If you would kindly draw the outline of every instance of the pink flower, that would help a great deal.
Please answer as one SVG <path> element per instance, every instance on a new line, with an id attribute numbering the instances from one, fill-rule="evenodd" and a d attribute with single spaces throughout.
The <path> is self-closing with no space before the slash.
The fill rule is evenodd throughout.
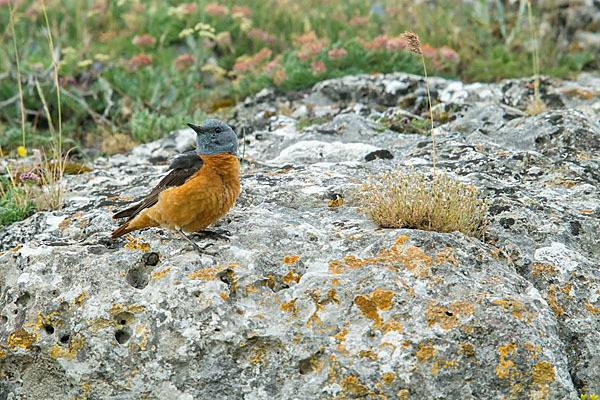
<path id="1" fill-rule="evenodd" d="M 180 9 L 182 14 L 186 15 L 190 15 L 195 13 L 198 9 L 198 5 L 195 3 L 184 3 L 179 6 L 179 10 Z"/>
<path id="2" fill-rule="evenodd" d="M 429 45 L 427 44 L 425 44 L 421 46 L 421 50 L 424 57 L 429 58 L 434 58 L 437 54 L 437 50 L 433 48 Z"/>
<path id="3" fill-rule="evenodd" d="M 186 54 L 181 55 L 174 60 L 173 64 L 178 68 L 185 68 L 190 66 L 196 63 L 196 57 L 192 55 L 186 53 Z"/>
<path id="4" fill-rule="evenodd" d="M 458 62 L 459 60 L 459 56 L 455 50 L 446 46 L 444 46 L 438 49 L 438 53 L 439 55 L 442 59 L 447 60 L 454 62 Z"/>
<path id="5" fill-rule="evenodd" d="M 315 61 L 311 63 L 311 70 L 314 75 L 316 75 L 324 73 L 327 71 L 327 67 L 326 66 L 323 62 L 319 61 Z"/>
<path id="6" fill-rule="evenodd" d="M 226 15 L 230 12 L 226 6 L 220 5 L 216 3 L 212 3 L 207 5 L 206 4 L 205 11 L 208 15 L 215 16 L 221 16 Z"/>
<path id="7" fill-rule="evenodd" d="M 136 45 L 137 46 L 152 46 L 156 43 L 156 39 L 150 35 L 146 34 L 142 35 L 139 35 L 135 36 L 132 40 L 132 44 Z"/>
<path id="8" fill-rule="evenodd" d="M 281 69 L 278 69 L 274 76 L 273 80 L 276 85 L 280 85 L 281 84 L 285 81 L 287 77 L 284 69 L 283 68 L 279 68 Z"/>
<path id="9" fill-rule="evenodd" d="M 347 52 L 345 49 L 341 48 L 336 48 L 329 51 L 328 54 L 329 59 L 333 60 L 345 58 L 347 56 Z"/>
<path id="10" fill-rule="evenodd" d="M 306 42 L 299 51 L 298 54 L 299 59 L 303 61 L 307 61 L 315 57 L 329 45 L 329 41 L 326 37 L 321 39 L 316 39 L 310 42 Z"/>
<path id="11" fill-rule="evenodd" d="M 276 68 L 281 68 L 281 66 L 279 63 L 281 57 L 277 57 L 277 58 L 271 61 L 263 68 L 263 72 L 264 72 L 270 75 L 271 74 L 275 71 Z"/>
<path id="12" fill-rule="evenodd" d="M 376 36 L 372 41 L 368 42 L 362 39 L 360 40 L 361 42 L 361 46 L 366 50 L 376 51 L 381 50 L 387 48 L 387 44 L 390 39 L 386 36 Z"/>
<path id="13" fill-rule="evenodd" d="M 233 6 L 232 9 L 232 15 L 233 15 L 237 14 L 249 19 L 250 17 L 251 19 L 252 14 L 251 10 L 247 7 L 243 6 Z"/>
<path id="14" fill-rule="evenodd" d="M 367 25 L 369 21 L 370 20 L 366 17 L 353 17 L 349 22 L 350 25 L 353 26 Z"/>
<path id="15" fill-rule="evenodd" d="M 274 43 L 276 39 L 277 38 L 273 35 L 268 33 L 262 30 L 257 28 L 252 28 L 247 34 L 248 38 L 255 39 L 263 41 L 267 43 Z"/>
<path id="16" fill-rule="evenodd" d="M 233 69 L 234 72 L 244 73 L 254 69 L 255 68 L 266 60 L 270 59 L 271 55 L 272 55 L 272 51 L 266 48 L 264 48 L 250 58 L 243 58 L 237 61 L 234 66 Z"/>
<path id="17" fill-rule="evenodd" d="M 391 38 L 386 42 L 385 47 L 387 50 L 398 51 L 402 50 L 406 50 L 407 46 L 406 41 L 402 38 L 399 36 L 397 37 Z"/>
<path id="18" fill-rule="evenodd" d="M 130 59 L 129 64 L 133 67 L 141 67 L 148 66 L 152 64 L 152 58 L 148 55 L 144 54 L 140 54 L 135 56 L 134 56 Z"/>

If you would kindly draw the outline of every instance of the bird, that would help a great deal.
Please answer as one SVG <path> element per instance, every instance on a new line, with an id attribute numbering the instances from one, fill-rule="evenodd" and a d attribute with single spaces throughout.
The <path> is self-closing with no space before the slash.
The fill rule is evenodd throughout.
<path id="1" fill-rule="evenodd" d="M 213 224 L 233 207 L 240 192 L 238 149 L 238 141 L 237 136 L 229 125 L 222 121 L 210 118 L 198 125 L 187 123 L 190 128 L 196 132 L 196 149 L 174 156 L 168 168 L 169 173 L 154 187 L 146 197 L 137 203 L 113 215 L 114 219 L 127 218 L 129 219 L 111 234 L 111 239 L 118 238 L 130 232 L 149 227 L 159 227 L 178 232 L 200 252 L 199 248 L 184 232 L 197 232 Z"/>

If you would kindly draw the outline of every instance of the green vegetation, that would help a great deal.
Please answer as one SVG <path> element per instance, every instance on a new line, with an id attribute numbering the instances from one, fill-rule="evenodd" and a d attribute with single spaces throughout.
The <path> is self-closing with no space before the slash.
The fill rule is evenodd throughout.
<path id="1" fill-rule="evenodd" d="M 106 154 L 127 151 L 137 143 L 154 140 L 189 121 L 199 121 L 212 114 L 223 114 L 240 100 L 266 87 L 276 86 L 284 90 L 305 88 L 321 80 L 352 74 L 400 71 L 422 74 L 424 60 L 430 73 L 469 81 L 476 80 L 488 81 L 540 73 L 563 77 L 579 72 L 591 62 L 593 55 L 557 49 L 551 35 L 546 35 L 531 47 L 532 38 L 539 38 L 537 9 L 525 8 L 526 1 L 505 9 L 496 1 L 480 0 L 477 7 L 465 7 L 459 2 L 441 2 L 438 6 L 406 0 L 358 1 L 222 0 L 218 1 L 126 0 L 0 0 L 0 19 L 6 27 L 0 31 L 0 155 L 19 159 L 33 147 L 42 150 L 35 165 L 11 164 L 12 171 L 38 172 L 42 185 L 52 185 L 52 199 L 45 202 L 51 208 L 61 207 L 62 199 L 62 176 L 68 147 L 95 148 Z M 427 132 L 429 120 L 390 121 L 389 128 L 404 132 Z M 412 54 L 402 34 L 407 30 L 415 31 L 421 39 L 420 54 Z M 527 112 L 534 113 L 544 109 L 537 101 Z M 2 202 L 18 187 L 2 191 Z M 43 171 L 43 165 L 57 165 L 52 171 Z M 5 175 L 9 182 L 18 182 L 15 176 Z M 299 128 L 309 121 L 299 121 Z"/>
<path id="2" fill-rule="evenodd" d="M 437 174 L 430 177 L 413 172 L 405 173 L 397 171 L 375 179 L 364 185 L 364 204 L 369 214 L 380 227 L 387 228 L 407 228 L 441 232 L 450 232 L 459 231 L 467 235 L 483 238 L 487 224 L 487 202 L 481 198 L 477 189 L 473 186 L 467 186 L 444 175 Z"/>
<path id="3" fill-rule="evenodd" d="M 210 3 L 198 2 L 120 0 L 108 2 L 85 0 L 53 0 L 48 7 L 49 28 L 55 42 L 60 81 L 63 128 L 65 135 L 79 145 L 110 152 L 111 135 L 128 134 L 136 142 L 152 140 L 191 119 L 199 119 L 207 113 L 218 111 L 267 86 L 295 89 L 305 88 L 320 80 L 349 74 L 400 71 L 422 74 L 418 56 L 401 50 L 406 46 L 398 36 L 407 29 L 418 33 L 423 43 L 423 53 L 432 73 L 467 80 L 494 80 L 532 74 L 532 52 L 527 50 L 531 33 L 527 23 L 527 9 L 498 10 L 482 0 L 481 7 L 464 7 L 458 2 L 447 2 L 437 8 L 408 1 L 382 1 L 373 6 L 371 1 L 311 1 L 307 2 L 242 0 Z M 0 33 L 0 70 L 8 71 L 0 75 L 0 145 L 7 151 L 15 151 L 17 146 L 43 146 L 51 123 L 44 112 L 41 95 L 50 100 L 56 91 L 41 1 L 25 0 L 14 3 L 14 37 L 9 28 Z M 541 73 L 563 76 L 580 71 L 591 59 L 591 55 L 579 53 L 560 53 L 550 38 L 540 41 L 536 65 Z M 10 10 L 5 0 L 0 7 L 0 21 L 10 22 Z M 19 70 L 23 87 L 24 125 L 21 119 L 18 80 Z M 58 118 L 57 102 L 48 100 L 48 111 L 55 124 Z"/>
<path id="4" fill-rule="evenodd" d="M 23 188 L 14 187 L 3 180 L 0 184 L 0 226 L 8 225 L 26 218 L 33 209 L 33 203 L 29 200 L 29 196 L 25 192 Z"/>

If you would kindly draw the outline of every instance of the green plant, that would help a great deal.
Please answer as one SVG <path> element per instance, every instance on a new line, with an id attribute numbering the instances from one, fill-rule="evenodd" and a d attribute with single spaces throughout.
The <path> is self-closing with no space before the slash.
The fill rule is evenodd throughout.
<path id="1" fill-rule="evenodd" d="M 0 226 L 8 225 L 26 218 L 33 209 L 33 205 L 28 192 L 25 187 L 19 187 L 14 182 L 10 182 L 4 177 L 0 183 Z"/>
<path id="2" fill-rule="evenodd" d="M 449 177 L 445 174 L 428 177 L 423 174 L 418 174 L 413 171 L 408 173 L 396 171 L 379 178 L 374 178 L 368 183 L 364 185 L 364 204 L 368 213 L 379 226 L 386 228 L 406 228 L 419 229 L 440 232 L 450 232 L 459 231 L 467 235 L 483 238 L 487 224 L 487 201 L 480 198 L 480 192 L 473 186 L 467 186 Z"/>
<path id="3" fill-rule="evenodd" d="M 303 117 L 296 122 L 296 129 L 301 130 L 305 128 L 313 125 L 317 125 L 325 123 L 329 121 L 331 121 L 332 117 L 330 116 L 325 116 L 323 117 Z"/>

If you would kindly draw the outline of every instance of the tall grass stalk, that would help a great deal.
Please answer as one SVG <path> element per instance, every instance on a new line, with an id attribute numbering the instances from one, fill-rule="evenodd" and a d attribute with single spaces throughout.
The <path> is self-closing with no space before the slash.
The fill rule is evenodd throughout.
<path id="1" fill-rule="evenodd" d="M 62 128 L 61 105 L 59 75 L 58 67 L 55 55 L 55 50 L 47 12 L 46 0 L 42 0 L 42 9 L 45 19 L 48 37 L 48 43 L 53 65 L 57 97 L 58 119 L 58 136 L 54 134 L 54 141 L 51 150 L 51 158 L 55 161 L 49 163 L 45 152 L 40 152 L 38 158 L 40 174 L 43 183 L 46 187 L 41 194 L 46 200 L 46 207 L 53 209 L 57 209 L 62 207 L 64 190 L 63 179 L 66 157 L 63 158 L 62 149 Z M 45 107 L 49 123 L 52 121 L 47 107 Z M 45 100 L 40 92 L 43 104 L 46 104 Z"/>
<path id="2" fill-rule="evenodd" d="M 11 0 L 8 3 L 9 8 L 10 20 L 10 26 L 12 34 L 15 54 L 15 58 L 17 67 L 17 78 L 20 100 L 21 121 L 22 135 L 22 150 L 18 153 L 22 156 L 26 156 L 25 137 L 25 123 L 24 102 L 23 89 L 22 91 L 21 72 L 18 51 L 16 39 L 16 35 L 14 27 L 14 13 L 11 4 Z"/>
<path id="3" fill-rule="evenodd" d="M 405 32 L 402 36 L 406 41 L 408 46 L 408 50 L 416 54 L 421 56 L 425 79 L 428 98 L 429 111 L 430 115 L 431 127 L 432 147 L 433 155 L 433 172 L 435 176 L 436 164 L 436 149 L 435 144 L 434 125 L 432 111 L 432 104 L 431 100 L 426 67 L 424 56 L 422 50 L 420 39 L 418 35 L 412 32 Z"/>

